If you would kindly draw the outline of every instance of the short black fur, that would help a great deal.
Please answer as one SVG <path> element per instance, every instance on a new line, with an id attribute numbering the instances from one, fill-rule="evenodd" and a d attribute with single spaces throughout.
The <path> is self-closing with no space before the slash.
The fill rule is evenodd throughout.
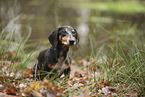
<path id="1" fill-rule="evenodd" d="M 70 37 L 68 41 L 72 41 L 73 40 L 74 46 L 75 44 L 78 49 L 78 45 L 79 37 L 77 31 L 73 28 L 69 26 L 63 26 L 58 28 L 50 34 L 48 38 L 52 46 L 49 48 L 40 52 L 39 56 L 38 57 L 38 64 L 35 64 L 33 70 L 33 77 L 37 79 L 38 80 L 43 80 L 48 74 L 48 78 L 53 78 L 51 77 L 57 78 L 61 76 L 63 74 L 67 77 L 69 78 L 70 74 L 71 67 L 70 69 L 71 62 L 71 59 L 69 55 L 68 56 L 69 46 L 71 45 L 67 44 L 63 44 L 62 40 L 60 39 L 66 36 Z M 64 35 L 64 31 L 65 33 L 67 35 Z M 68 34 L 67 32 L 68 30 Z M 76 34 L 73 34 L 74 33 Z M 72 46 L 72 43 L 71 44 Z"/>

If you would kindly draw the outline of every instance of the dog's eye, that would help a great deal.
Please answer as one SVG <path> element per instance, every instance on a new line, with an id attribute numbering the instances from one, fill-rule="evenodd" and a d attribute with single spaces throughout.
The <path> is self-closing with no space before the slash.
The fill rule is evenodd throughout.
<path id="1" fill-rule="evenodd" d="M 76 32 L 72 32 L 73 35 L 76 35 Z"/>
<path id="2" fill-rule="evenodd" d="M 66 32 L 62 32 L 62 34 L 61 32 L 62 36 L 66 36 Z"/>

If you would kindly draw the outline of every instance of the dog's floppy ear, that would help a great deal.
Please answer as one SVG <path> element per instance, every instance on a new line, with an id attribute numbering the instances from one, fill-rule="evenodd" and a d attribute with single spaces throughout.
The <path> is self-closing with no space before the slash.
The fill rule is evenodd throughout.
<path id="1" fill-rule="evenodd" d="M 56 47 L 58 43 L 58 29 L 60 28 L 57 28 L 57 29 L 50 33 L 50 36 L 49 34 L 48 38 L 50 42 L 53 47 Z"/>
<path id="2" fill-rule="evenodd" d="M 77 33 L 76 29 L 74 29 L 77 35 L 76 36 L 76 48 L 78 49 L 79 37 L 78 33 Z"/>

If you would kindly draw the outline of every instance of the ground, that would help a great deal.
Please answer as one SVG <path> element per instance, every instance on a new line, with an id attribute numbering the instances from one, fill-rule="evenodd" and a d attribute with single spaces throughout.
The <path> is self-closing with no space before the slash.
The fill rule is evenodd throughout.
<path id="1" fill-rule="evenodd" d="M 9 71 L 10 66 L 12 65 L 9 61 L 5 61 L 5 67 L 1 67 L 0 73 L 5 72 L 0 77 L 1 84 L 0 85 L 0 96 L 14 97 L 19 96 L 32 96 L 41 97 L 45 96 L 50 97 L 56 97 L 67 96 L 67 95 L 75 97 L 87 97 L 104 96 L 108 97 L 107 96 L 111 97 L 128 95 L 128 96 L 132 95 L 133 96 L 138 96 L 138 93 L 137 93 L 130 89 L 131 92 L 130 93 L 124 92 L 121 93 L 120 91 L 122 91 L 120 87 L 118 86 L 121 86 L 125 88 L 128 87 L 124 84 L 121 84 L 116 82 L 116 86 L 114 87 L 113 88 L 111 84 L 112 82 L 99 77 L 101 73 L 98 71 L 93 69 L 95 65 L 92 65 L 96 63 L 95 62 L 93 58 L 92 61 L 88 62 L 89 61 L 83 60 L 77 61 L 77 62 L 73 60 L 73 63 L 71 67 L 71 75 L 69 79 L 65 79 L 63 75 L 59 78 L 55 80 L 46 79 L 46 78 L 42 81 L 37 81 L 33 80 L 32 69 L 33 68 L 31 68 L 26 71 L 20 73 L 10 72 Z M 98 62 L 97 64 L 103 64 L 99 62 Z"/>

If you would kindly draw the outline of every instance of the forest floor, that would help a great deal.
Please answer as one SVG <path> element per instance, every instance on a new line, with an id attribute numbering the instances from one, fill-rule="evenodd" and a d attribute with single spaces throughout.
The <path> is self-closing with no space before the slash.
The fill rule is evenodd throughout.
<path id="1" fill-rule="evenodd" d="M 94 69 L 97 65 L 95 64 L 98 64 L 98 66 L 102 65 L 104 63 L 98 62 L 96 63 L 94 59 L 91 59 L 91 61 L 82 60 L 75 62 L 77 61 L 73 61 L 73 65 L 71 67 L 71 75 L 69 79 L 65 79 L 63 75 L 59 78 L 53 81 L 45 78 L 43 81 L 39 81 L 33 80 L 32 70 L 34 70 L 32 68 L 25 70 L 27 71 L 19 72 L 10 72 L 9 69 L 13 64 L 9 61 L 4 61 L 0 60 L 0 63 L 3 63 L 4 65 L 0 67 L 0 74 L 1 72 L 0 79 L 0 83 L 1 81 L 0 88 L 0 97 L 16 97 L 20 96 L 20 97 L 24 96 L 41 97 L 63 97 L 67 96 L 74 97 L 96 97 L 101 96 L 108 97 L 127 96 L 131 96 L 136 97 L 140 95 L 132 88 L 134 87 L 128 87 L 127 84 L 118 82 L 116 81 L 112 83 L 115 85 L 110 84 L 113 82 L 111 80 L 105 80 L 105 78 L 100 78 L 101 71 L 100 73 L 99 70 Z M 145 86 L 143 86 L 144 87 L 145 89 Z"/>

